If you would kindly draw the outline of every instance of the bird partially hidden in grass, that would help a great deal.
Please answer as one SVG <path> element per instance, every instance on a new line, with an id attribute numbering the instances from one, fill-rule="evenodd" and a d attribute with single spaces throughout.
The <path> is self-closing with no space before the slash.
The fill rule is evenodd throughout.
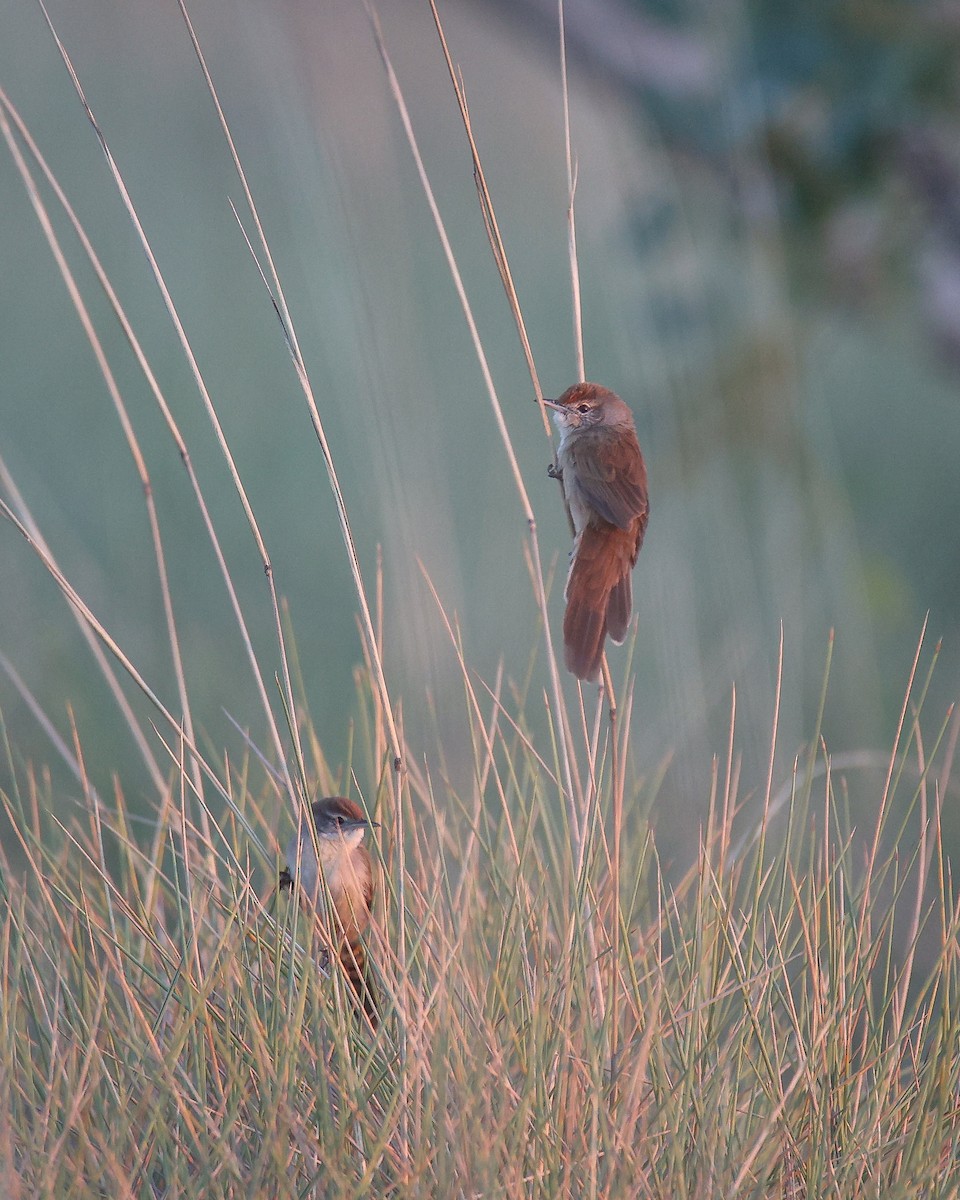
<path id="1" fill-rule="evenodd" d="M 304 898 L 320 912 L 324 907 L 322 875 L 333 909 L 329 915 L 330 935 L 341 964 L 354 993 L 356 1003 L 376 1027 L 378 1016 L 377 998 L 369 974 L 364 947 L 361 936 L 369 924 L 374 886 L 373 868 L 370 854 L 363 842 L 365 832 L 372 826 L 356 803 L 344 797 L 327 797 L 312 801 L 311 811 L 316 833 L 316 847 L 310 830 L 305 821 L 289 843 L 286 853 L 287 866 L 279 874 L 280 889 L 293 887 L 296 881 Z"/>

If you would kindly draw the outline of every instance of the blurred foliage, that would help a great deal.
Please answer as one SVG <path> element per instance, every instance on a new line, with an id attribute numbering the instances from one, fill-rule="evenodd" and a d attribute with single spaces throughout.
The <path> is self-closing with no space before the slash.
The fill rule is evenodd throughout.
<path id="1" fill-rule="evenodd" d="M 803 222 L 822 223 L 857 195 L 883 185 L 898 168 L 894 149 L 915 121 L 924 126 L 940 116 L 950 119 L 958 100 L 957 51 L 960 46 L 960 24 L 948 5 L 877 0 L 841 3 L 768 2 L 748 5 L 755 73 L 765 111 L 757 124 L 763 132 L 771 165 L 783 182 L 793 212 Z"/>

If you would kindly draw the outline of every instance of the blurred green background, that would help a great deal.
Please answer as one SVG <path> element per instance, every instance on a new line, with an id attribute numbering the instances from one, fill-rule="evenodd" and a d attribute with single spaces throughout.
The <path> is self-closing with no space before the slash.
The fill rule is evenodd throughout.
<path id="1" fill-rule="evenodd" d="M 706 811 L 711 755 L 724 752 L 734 684 L 746 788 L 763 787 L 782 621 L 785 651 L 777 783 L 813 726 L 830 628 L 838 632 L 825 731 L 830 751 L 888 751 L 925 611 L 944 646 L 928 704 L 934 728 L 958 689 L 960 559 L 960 195 L 957 10 L 939 3 L 685 3 L 569 0 L 566 7 L 587 375 L 619 391 L 633 405 L 651 476 L 652 519 L 634 581 L 639 630 L 633 752 L 642 775 L 673 754 L 654 818 L 668 847 L 685 857 Z M 525 528 L 470 341 L 360 2 L 194 0 L 192 15 L 265 222 L 332 443 L 369 582 L 383 546 L 388 667 L 413 745 L 460 780 L 470 763 L 455 660 L 422 577 L 420 562 L 462 628 L 469 661 L 489 679 L 502 657 L 512 678 L 524 678 L 538 620 L 522 556 Z M 352 585 L 319 452 L 273 312 L 228 205 L 243 196 L 175 3 L 55 0 L 49 8 L 127 183 L 187 329 L 266 537 L 280 591 L 288 598 L 315 721 L 331 761 L 341 758 L 355 710 L 353 672 L 360 657 Z M 6 148 L 0 155 L 0 424 L 3 455 L 68 576 L 164 700 L 176 705 L 144 504 L 112 406 Z M 545 390 L 554 395 L 574 380 L 558 33 L 553 1 L 452 0 L 442 6 Z M 279 668 L 263 572 L 178 344 L 40 10 L 30 0 L 0 0 L 0 81 L 49 158 L 104 259 L 190 445 L 269 678 Z M 393 0 L 380 6 L 385 34 L 462 271 L 535 505 L 542 544 L 564 571 L 569 539 L 530 383 L 482 227 L 462 128 L 426 2 Z M 263 741 L 263 721 L 218 573 L 179 459 L 72 236 L 56 218 L 150 460 L 197 720 L 214 747 L 242 748 L 223 707 Z M 115 770 L 133 803 L 147 786 L 124 729 L 58 592 L 13 528 L 0 526 L 0 645 L 61 730 L 73 705 L 91 773 L 105 791 Z M 9 680 L 0 674 L 0 704 L 18 764 L 52 762 L 56 755 Z M 539 720 L 543 662 L 537 659 L 529 717 Z"/>

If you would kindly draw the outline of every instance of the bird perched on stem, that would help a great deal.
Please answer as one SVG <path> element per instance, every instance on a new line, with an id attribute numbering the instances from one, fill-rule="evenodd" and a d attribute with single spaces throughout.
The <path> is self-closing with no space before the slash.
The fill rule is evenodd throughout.
<path id="1" fill-rule="evenodd" d="M 361 936 L 369 924 L 374 886 L 373 868 L 370 854 L 363 842 L 364 833 L 372 825 L 355 802 L 343 797 L 327 797 L 312 801 L 311 808 L 317 843 L 305 822 L 289 843 L 286 854 L 287 865 L 280 873 L 279 888 L 292 887 L 296 880 L 306 899 L 320 912 L 324 909 L 322 874 L 333 910 L 329 915 L 329 931 L 342 966 L 358 1002 L 375 1026 L 377 1021 L 376 997 L 367 971 L 366 956 Z"/>
<path id="2" fill-rule="evenodd" d="M 606 636 L 619 645 L 626 636 L 632 608 L 631 572 L 643 541 L 649 514 L 646 470 L 630 409 L 615 393 L 594 383 L 580 383 L 569 388 L 556 400 L 543 400 L 554 412 L 554 420 L 560 432 L 557 469 L 549 473 L 560 478 L 574 526 L 575 538 L 565 591 L 566 607 L 563 626 L 566 667 L 585 682 L 599 679 Z"/>

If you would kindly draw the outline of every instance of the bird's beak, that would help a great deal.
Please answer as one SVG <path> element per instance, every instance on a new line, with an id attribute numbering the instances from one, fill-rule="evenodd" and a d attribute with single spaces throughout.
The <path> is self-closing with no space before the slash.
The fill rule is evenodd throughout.
<path id="1" fill-rule="evenodd" d="M 542 403 L 546 406 L 559 412 L 562 412 L 566 411 L 565 407 L 550 399 L 542 398 Z"/>
<path id="2" fill-rule="evenodd" d="M 340 827 L 341 831 L 347 831 L 356 829 L 379 828 L 380 822 L 369 821 L 364 817 L 359 819 L 350 819 L 342 821 Z"/>

